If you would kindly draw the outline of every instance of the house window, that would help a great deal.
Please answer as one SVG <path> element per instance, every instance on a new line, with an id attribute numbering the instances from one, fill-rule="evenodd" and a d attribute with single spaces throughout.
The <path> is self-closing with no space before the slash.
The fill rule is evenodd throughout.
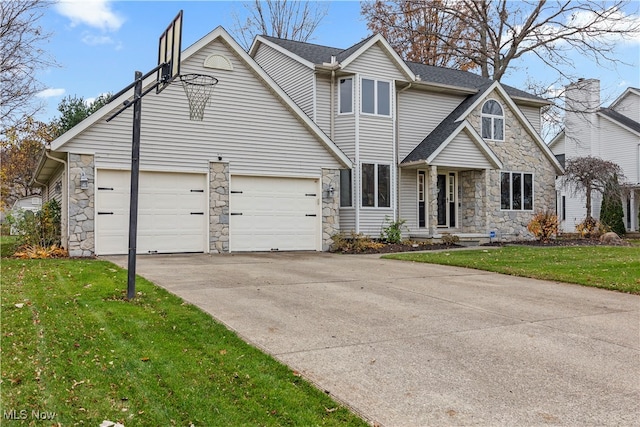
<path id="1" fill-rule="evenodd" d="M 362 78 L 361 113 L 368 114 L 390 116 L 391 114 L 391 90 L 390 83 L 386 81 L 381 81 Z"/>
<path id="2" fill-rule="evenodd" d="M 340 78 L 339 81 L 339 113 L 342 114 L 353 113 L 353 78 Z"/>
<path id="3" fill-rule="evenodd" d="M 488 139 L 502 141 L 504 140 L 504 118 L 503 109 L 497 101 L 493 100 L 489 100 L 483 104 L 481 116 L 482 136 L 484 139 Z"/>
<path id="4" fill-rule="evenodd" d="M 352 207 L 352 169 L 340 169 L 340 207 Z"/>
<path id="5" fill-rule="evenodd" d="M 508 172 L 501 172 L 501 209 L 506 210 L 524 210 L 528 211 L 533 210 L 533 175 L 530 173 Z"/>
<path id="6" fill-rule="evenodd" d="M 386 164 L 365 164 L 362 164 L 362 207 L 390 207 L 391 184 L 390 169 L 390 165 Z"/>

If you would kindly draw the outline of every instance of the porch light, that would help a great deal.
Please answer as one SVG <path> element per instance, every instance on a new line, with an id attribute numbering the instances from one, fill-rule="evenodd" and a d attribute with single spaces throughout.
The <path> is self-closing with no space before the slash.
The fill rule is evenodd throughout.
<path id="1" fill-rule="evenodd" d="M 332 198 L 334 195 L 335 190 L 333 186 L 330 186 L 327 190 L 327 196 L 328 198 Z"/>
<path id="2" fill-rule="evenodd" d="M 85 170 L 81 170 L 80 179 L 80 188 L 83 189 L 87 189 L 88 187 L 88 179 L 84 171 Z"/>

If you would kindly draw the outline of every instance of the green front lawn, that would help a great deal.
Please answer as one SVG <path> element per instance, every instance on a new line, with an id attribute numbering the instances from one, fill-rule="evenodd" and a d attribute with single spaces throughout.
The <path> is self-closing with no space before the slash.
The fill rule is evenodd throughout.
<path id="1" fill-rule="evenodd" d="M 466 267 L 519 276 L 559 281 L 597 287 L 635 294 L 640 294 L 640 246 L 622 247 L 596 246 L 562 247 L 542 247 L 508 246 L 500 249 L 472 250 L 461 250 L 433 253 L 408 253 L 388 255 L 384 258 Z"/>
<path id="2" fill-rule="evenodd" d="M 1 358 L 1 412 L 19 419 L 24 413 L 26 419 L 11 423 L 17 425 L 34 425 L 41 422 L 35 416 L 53 417 L 46 425 L 78 425 L 97 426 L 104 420 L 118 421 L 127 426 L 263 426 L 311 426 L 316 425 L 367 426 L 365 422 L 315 388 L 290 369 L 246 343 L 197 308 L 142 279 L 137 280 L 138 297 L 131 302 L 124 300 L 127 272 L 107 262 L 92 260 L 28 260 L 2 259 Z"/>

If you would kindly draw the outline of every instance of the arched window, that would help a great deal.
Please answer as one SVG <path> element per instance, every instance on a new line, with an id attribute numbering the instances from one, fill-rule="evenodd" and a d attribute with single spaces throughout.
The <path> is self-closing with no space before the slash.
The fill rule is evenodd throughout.
<path id="1" fill-rule="evenodd" d="M 504 114 L 501 106 L 496 100 L 487 100 L 482 107 L 481 119 L 482 129 L 481 135 L 485 139 L 504 141 Z"/>

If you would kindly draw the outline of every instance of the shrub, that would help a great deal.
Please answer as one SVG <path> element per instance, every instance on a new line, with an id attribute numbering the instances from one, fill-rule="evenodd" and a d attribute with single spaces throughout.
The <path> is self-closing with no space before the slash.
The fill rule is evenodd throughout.
<path id="1" fill-rule="evenodd" d="M 44 204 L 39 212 L 34 213 L 30 211 L 22 211 L 16 216 L 9 215 L 8 219 L 13 229 L 17 231 L 20 244 L 44 248 L 60 245 L 61 231 L 61 211 L 59 203 L 55 200 L 51 200 Z"/>
<path id="2" fill-rule="evenodd" d="M 549 242 L 558 232 L 558 217 L 553 213 L 549 211 L 543 211 L 543 212 L 536 213 L 527 226 L 528 230 L 533 234 L 538 241 L 545 242 Z"/>
<path id="3" fill-rule="evenodd" d="M 402 231 L 407 228 L 403 226 L 406 221 L 401 219 L 395 221 L 390 221 L 389 217 L 385 215 L 385 224 L 388 224 L 383 227 L 380 237 L 382 240 L 388 243 L 400 243 L 402 240 Z"/>
<path id="4" fill-rule="evenodd" d="M 443 233 L 441 238 L 442 242 L 443 243 L 447 245 L 453 245 L 459 243 L 460 240 L 458 235 L 447 233 Z"/>
<path id="5" fill-rule="evenodd" d="M 607 231 L 606 228 L 600 222 L 589 216 L 583 221 L 576 226 L 576 231 L 584 238 L 597 238 L 602 234 Z"/>
<path id="6" fill-rule="evenodd" d="M 341 232 L 332 236 L 333 244 L 331 247 L 331 251 L 336 252 L 340 252 L 357 253 L 364 252 L 368 250 L 377 250 L 384 246 L 384 244 L 376 241 L 367 236 L 366 236 L 361 233 L 356 233 L 352 231 L 348 234 Z"/>
<path id="7" fill-rule="evenodd" d="M 624 223 L 624 213 L 622 201 L 618 193 L 604 192 L 600 213 L 600 222 L 609 229 L 619 235 L 623 235 L 627 232 Z"/>

